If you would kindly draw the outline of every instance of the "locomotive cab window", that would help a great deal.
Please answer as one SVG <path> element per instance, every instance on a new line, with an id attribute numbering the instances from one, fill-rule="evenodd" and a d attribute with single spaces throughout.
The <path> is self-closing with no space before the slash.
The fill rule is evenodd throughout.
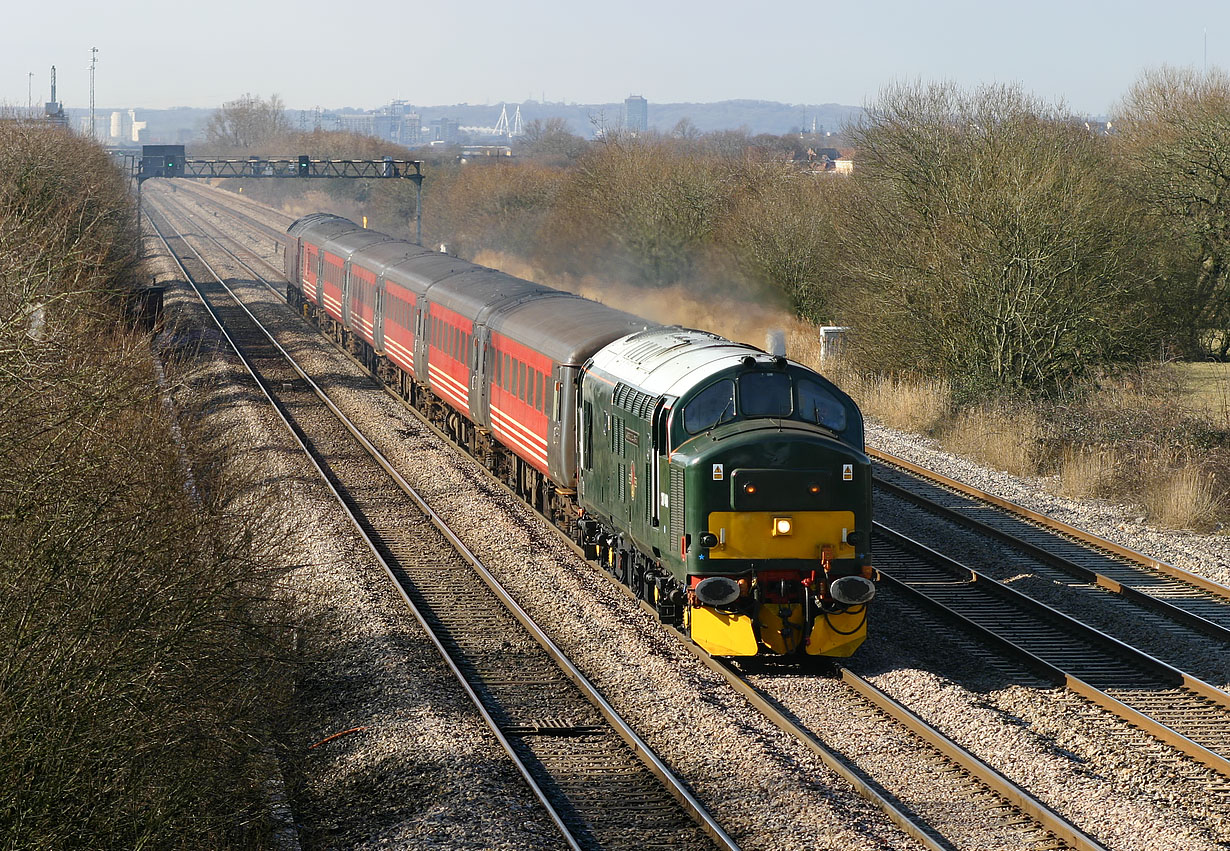
<path id="1" fill-rule="evenodd" d="M 739 376 L 739 405 L 741 415 L 748 417 L 771 417 L 780 418 L 789 417 L 792 411 L 792 384 L 790 376 L 781 372 L 751 372 Z"/>
<path id="2" fill-rule="evenodd" d="M 691 434 L 698 434 L 719 424 L 733 419 L 735 415 L 734 380 L 724 379 L 716 382 L 698 393 L 683 409 L 683 420 L 685 429 Z"/>
<path id="3" fill-rule="evenodd" d="M 820 384 L 805 378 L 800 378 L 797 386 L 800 417 L 807 421 L 813 422 L 837 432 L 843 431 L 847 426 L 846 408 L 827 390 Z"/>

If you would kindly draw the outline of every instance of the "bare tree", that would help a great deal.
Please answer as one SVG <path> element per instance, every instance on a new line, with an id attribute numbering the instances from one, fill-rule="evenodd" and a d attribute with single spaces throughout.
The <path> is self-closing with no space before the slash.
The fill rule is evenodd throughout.
<path id="1" fill-rule="evenodd" d="M 571 132 L 567 120 L 559 117 L 552 117 L 544 121 L 536 119 L 526 124 L 523 136 L 517 143 L 519 153 L 525 156 L 564 162 L 575 160 L 585 152 L 588 146 L 585 140 Z"/>
<path id="2" fill-rule="evenodd" d="M 845 262 L 853 284 L 848 313 L 861 332 L 856 343 L 872 366 L 946 375 L 964 396 L 1057 386 L 1100 363 L 1141 356 L 1150 343 L 1144 331 L 1144 284 L 1135 265 L 1141 241 L 1109 177 L 1108 144 L 1072 117 L 1012 87 L 988 86 L 966 93 L 952 84 L 916 84 L 889 87 L 849 132 L 858 153 L 852 193 L 843 215 L 849 252 Z"/>
<path id="3" fill-rule="evenodd" d="M 726 162 L 681 153 L 673 143 L 653 137 L 632 139 L 611 139 L 582 157 L 566 186 L 557 197 L 548 231 L 559 257 L 571 257 L 581 262 L 575 271 L 592 272 L 592 256 L 603 256 L 606 264 L 618 264 L 629 281 L 653 286 L 673 284 L 689 277 L 729 203 L 731 170 Z"/>
<path id="4" fill-rule="evenodd" d="M 238 99 L 225 103 L 208 118 L 205 129 L 207 141 L 212 145 L 237 149 L 252 149 L 287 136 L 291 131 L 291 125 L 285 114 L 284 104 L 278 94 L 271 95 L 268 101 L 249 94 L 245 94 Z"/>
<path id="5" fill-rule="evenodd" d="M 830 174 L 802 174 L 794 165 L 780 159 L 746 164 L 738 182 L 743 188 L 724 224 L 720 241 L 731 253 L 735 262 L 753 280 L 766 282 L 781 292 L 799 315 L 815 322 L 834 322 L 834 288 L 841 285 L 833 270 L 841 245 L 837 235 L 836 210 L 840 208 L 834 196 L 849 190 L 849 182 Z"/>
<path id="6" fill-rule="evenodd" d="M 1158 315 L 1172 319 L 1177 346 L 1189 357 L 1206 357 L 1211 352 L 1224 359 L 1230 354 L 1230 76 L 1217 68 L 1207 72 L 1166 67 L 1145 72 L 1125 97 L 1117 112 L 1114 137 L 1128 191 L 1140 199 L 1149 213 L 1151 226 L 1161 238 L 1154 239 L 1164 260 L 1158 292 L 1163 309 Z"/>

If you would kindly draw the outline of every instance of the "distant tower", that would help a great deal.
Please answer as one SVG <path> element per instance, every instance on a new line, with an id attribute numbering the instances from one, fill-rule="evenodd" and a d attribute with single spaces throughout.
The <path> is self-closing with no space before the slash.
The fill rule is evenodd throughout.
<path id="1" fill-rule="evenodd" d="M 95 123 L 95 73 L 98 49 L 92 46 L 91 51 L 92 55 L 90 69 L 90 136 L 93 140 L 97 138 Z"/>
<path id="2" fill-rule="evenodd" d="M 494 128 L 494 135 L 499 136 L 506 136 L 510 134 L 509 120 L 507 114 L 506 105 L 504 105 L 499 118 Z"/>
<path id="3" fill-rule="evenodd" d="M 642 133 L 648 130 L 647 111 L 647 100 L 641 95 L 631 95 L 624 101 L 624 129 L 633 133 Z"/>
<path id="4" fill-rule="evenodd" d="M 63 127 L 67 127 L 67 117 L 64 112 L 61 104 L 57 101 L 56 90 L 56 70 L 55 66 L 51 66 L 50 86 L 51 92 L 51 100 L 45 104 L 45 119 L 49 122 Z"/>
<path id="5" fill-rule="evenodd" d="M 513 136 L 520 136 L 524 134 L 523 124 L 519 104 L 516 108 L 512 124 L 510 135 Z"/>

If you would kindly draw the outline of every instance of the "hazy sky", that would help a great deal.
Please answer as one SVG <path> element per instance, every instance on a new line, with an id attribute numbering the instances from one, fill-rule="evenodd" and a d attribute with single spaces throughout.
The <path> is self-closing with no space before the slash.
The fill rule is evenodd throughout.
<path id="1" fill-rule="evenodd" d="M 440 0 L 430 3 L 221 0 L 153 3 L 10 0 L 6 2 L 0 32 L 0 106 L 26 106 L 28 73 L 34 71 L 33 100 L 37 104 L 49 96 L 49 66 L 57 65 L 59 99 L 68 107 L 88 107 L 90 47 L 97 47 L 96 101 L 99 108 L 213 106 L 247 92 L 280 95 L 290 108 L 379 106 L 397 97 L 421 105 L 539 100 L 587 103 L 616 102 L 635 92 L 654 102 L 705 101 L 746 98 L 798 103 L 864 105 L 884 84 L 901 79 L 952 79 L 959 83 L 1010 82 L 1081 113 L 1104 114 L 1144 69 L 1162 64 L 1201 66 L 1207 29 L 1207 63 L 1230 69 L 1230 0 L 1101 2 L 1041 0 L 1029 3 L 888 0 L 840 3 L 623 0 L 599 5 L 555 0 Z"/>

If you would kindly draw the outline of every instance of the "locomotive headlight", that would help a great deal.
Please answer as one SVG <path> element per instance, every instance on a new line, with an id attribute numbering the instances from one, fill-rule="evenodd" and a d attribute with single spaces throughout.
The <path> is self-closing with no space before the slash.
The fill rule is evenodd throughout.
<path id="1" fill-rule="evenodd" d="M 793 525 L 792 518 L 788 517 L 773 517 L 772 535 L 774 537 L 791 535 L 793 531 Z"/>

